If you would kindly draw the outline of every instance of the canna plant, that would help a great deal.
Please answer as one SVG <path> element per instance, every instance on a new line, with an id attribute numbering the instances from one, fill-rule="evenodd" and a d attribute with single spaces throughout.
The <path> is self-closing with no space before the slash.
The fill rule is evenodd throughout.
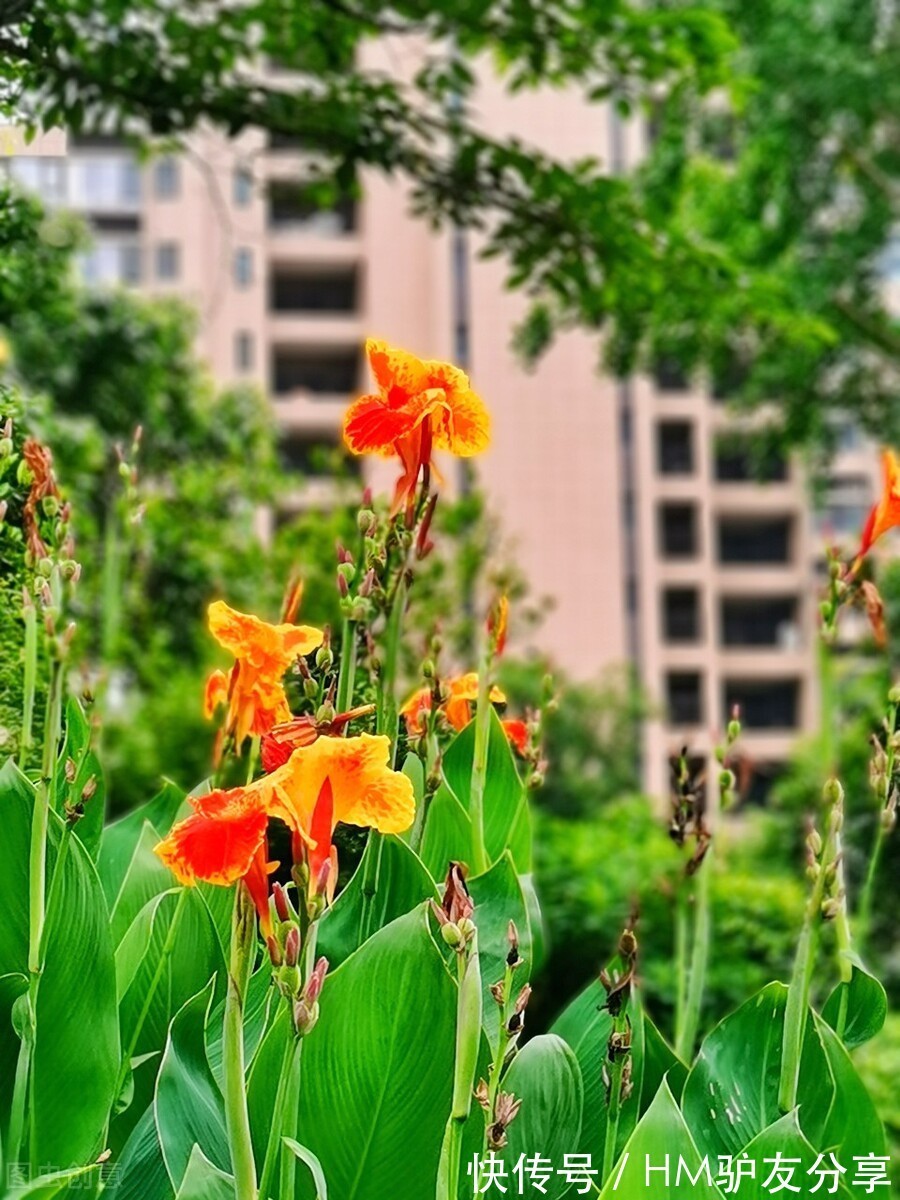
<path id="1" fill-rule="evenodd" d="M 707 1197 L 794 1187 L 848 1194 L 879 1189 L 886 1177 L 883 1127 L 852 1063 L 851 1050 L 879 1031 L 886 995 L 860 959 L 843 873 L 841 835 L 846 797 L 832 778 L 807 836 L 809 897 L 791 981 L 773 983 L 712 1027 L 695 1053 L 696 1032 L 710 1025 L 702 991 L 716 926 L 707 884 L 716 822 L 698 806 L 685 764 L 677 771 L 674 827 L 692 849 L 675 915 L 681 947 L 676 1054 L 642 1005 L 638 916 L 620 935 L 615 956 L 544 1034 L 527 1037 L 528 1003 L 545 936 L 532 877 L 529 792 L 542 781 L 541 711 L 510 718 L 495 676 L 507 639 L 508 606 L 502 594 L 491 599 L 478 662 L 444 672 L 437 636 L 417 681 L 401 679 L 405 615 L 416 598 L 416 564 L 435 550 L 429 533 L 437 499 L 434 453 L 478 454 L 489 442 L 488 414 L 462 371 L 371 342 L 367 350 L 378 390 L 351 405 L 344 428 L 351 451 L 398 456 L 402 474 L 390 502 L 362 497 L 356 547 L 338 547 L 339 632 L 297 623 L 303 586 L 292 583 L 277 624 L 213 602 L 208 629 L 229 660 L 206 681 L 206 712 L 220 730 L 210 776 L 187 797 L 169 783 L 142 807 L 103 827 L 104 787 L 89 694 L 74 695 L 68 616 L 78 571 L 50 455 L 7 418 L 0 443 L 0 561 L 22 587 L 21 708 L 16 754 L 0 771 L 0 1129 L 5 1193 L 35 1199 L 76 1192 L 118 1200 L 453 1200 L 472 1195 L 673 1195 L 688 1188 Z M 895 696 L 873 774 L 883 815 L 895 812 Z M 859 591 L 859 559 L 833 573 L 822 638 Z M 824 923 L 836 930 L 837 962 L 821 953 Z M 726 762 L 737 724 L 723 743 L 721 788 L 734 784 Z"/>

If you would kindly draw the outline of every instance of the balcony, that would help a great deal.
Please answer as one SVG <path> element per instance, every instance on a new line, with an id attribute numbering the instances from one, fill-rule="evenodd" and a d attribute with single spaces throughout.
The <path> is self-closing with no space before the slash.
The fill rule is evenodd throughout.
<path id="1" fill-rule="evenodd" d="M 347 397 L 357 391 L 360 371 L 360 351 L 358 345 L 351 348 L 311 350 L 275 346 L 271 367 L 272 389 L 277 399 L 299 393 L 313 400 L 317 398 L 333 400 L 337 397 Z"/>
<path id="2" fill-rule="evenodd" d="M 669 726 L 681 728 L 699 725 L 703 722 L 702 688 L 701 675 L 697 672 L 674 672 L 666 675 L 666 701 Z"/>
<path id="3" fill-rule="evenodd" d="M 800 680 L 795 678 L 779 679 L 764 679 L 727 680 L 724 684 L 722 718 L 723 724 L 729 720 L 735 708 L 739 709 L 742 726 L 747 732 L 774 730 L 795 730 L 799 724 L 800 692 Z"/>
<path id="4" fill-rule="evenodd" d="M 662 623 L 664 640 L 671 644 L 696 643 L 701 637 L 701 628 L 699 591 L 695 588 L 681 588 L 673 587 L 664 589 L 662 596 Z"/>
<path id="5" fill-rule="evenodd" d="M 721 643 L 723 647 L 781 647 L 788 650 L 796 649 L 800 640 L 800 633 L 797 621 L 798 602 L 796 597 L 781 597 L 756 596 L 752 597 L 724 597 L 721 606 Z"/>
<path id="6" fill-rule="evenodd" d="M 699 551 L 699 543 L 696 506 L 692 504 L 679 504 L 665 503 L 658 508 L 658 537 L 661 555 L 668 560 L 688 559 L 696 557 Z"/>
<path id="7" fill-rule="evenodd" d="M 693 425 L 687 421 L 662 421 L 657 427 L 657 470 L 660 475 L 669 476 L 691 475 L 694 471 Z"/>
<path id="8" fill-rule="evenodd" d="M 726 566 L 757 565 L 787 565 L 791 561 L 792 522 L 790 517 L 729 518 L 724 517 L 719 520 L 717 531 L 718 557 L 719 563 Z"/>

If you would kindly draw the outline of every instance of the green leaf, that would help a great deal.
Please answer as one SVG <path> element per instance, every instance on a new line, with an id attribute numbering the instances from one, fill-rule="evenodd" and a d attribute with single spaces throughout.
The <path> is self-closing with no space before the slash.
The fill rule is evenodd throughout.
<path id="1" fill-rule="evenodd" d="M 35 1001 L 36 1043 L 33 1057 L 32 1150 L 37 1163 L 71 1164 L 92 1161 L 104 1146 L 108 1115 L 115 1098 L 120 1056 L 115 987 L 115 967 L 106 906 L 94 864 L 78 838 L 66 833 L 64 823 L 51 811 L 47 865 L 48 895 L 43 944 L 44 966 Z M 27 858 L 19 867 L 19 886 L 26 890 Z"/>
<path id="2" fill-rule="evenodd" d="M 546 944 L 544 922 L 535 886 L 534 877 L 531 873 L 519 874 L 519 881 L 527 909 L 532 942 L 532 968 L 535 973 L 544 964 L 546 957 Z"/>
<path id="3" fill-rule="evenodd" d="M 816 1028 L 822 1042 L 834 1082 L 834 1096 L 824 1131 L 819 1139 L 811 1139 L 815 1148 L 826 1149 L 835 1148 L 838 1159 L 851 1160 L 855 1155 L 884 1154 L 884 1129 L 875 1107 L 844 1046 L 834 1031 L 821 1018 L 815 1017 Z"/>
<path id="4" fill-rule="evenodd" d="M 0 1079 L 13 1080 L 20 1044 L 12 1024 L 12 1007 L 18 996 L 27 989 L 28 909 L 27 867 L 29 856 L 31 811 L 33 787 L 9 759 L 0 771 L 0 818 L 3 834 L 0 844 L 0 913 L 4 914 L 0 926 Z M 0 1128 L 6 1128 L 13 1087 L 5 1086 L 0 1089 Z"/>
<path id="5" fill-rule="evenodd" d="M 509 951 L 508 932 L 509 920 L 515 921 L 519 935 L 519 953 L 523 963 L 516 971 L 513 982 L 513 993 L 529 980 L 531 972 L 531 935 L 526 905 L 510 854 L 506 852 L 487 872 L 469 880 L 468 884 L 475 909 L 473 917 L 478 930 L 478 943 L 483 989 L 483 1024 L 492 1050 L 498 1046 L 500 1028 L 500 1010 L 490 991 L 491 985 L 503 980 Z"/>
<path id="6" fill-rule="evenodd" d="M 499 718 L 493 711 L 488 749 L 487 776 L 484 800 L 485 842 L 491 862 L 496 861 L 509 847 L 518 872 L 525 873 L 531 870 L 531 833 L 526 791 L 519 777 L 512 751 Z M 475 726 L 473 720 L 457 735 L 444 756 L 443 771 L 448 785 L 467 813 L 469 806 Z"/>
<path id="7" fill-rule="evenodd" d="M 781 1156 L 781 1161 L 788 1159 L 799 1159 L 792 1177 L 788 1176 L 786 1181 L 795 1187 L 814 1182 L 807 1174 L 818 1158 L 818 1154 L 799 1128 L 796 1109 L 769 1126 L 750 1142 L 743 1153 L 754 1163 L 753 1174 L 742 1175 L 738 1192 L 741 1200 L 770 1200 L 776 1187 L 774 1180 L 766 1186 L 773 1164 L 766 1161 Z M 837 1195 L 843 1200 L 849 1200 L 849 1194 L 843 1186 L 839 1187 L 836 1193 L 830 1193 L 830 1182 L 819 1191 Z M 727 1176 L 723 1176 L 720 1186 L 725 1189 Z M 785 1196 L 792 1194 L 787 1188 L 782 1192 Z"/>
<path id="8" fill-rule="evenodd" d="M 114 1164 L 112 1178 L 103 1195 L 105 1200 L 175 1200 L 175 1195 L 162 1154 L 152 1104 L 144 1113 L 132 1131 L 118 1162 Z"/>
<path id="9" fill-rule="evenodd" d="M 20 1187 L 12 1186 L 4 1194 L 10 1200 L 50 1200 L 73 1185 L 76 1190 L 93 1190 L 100 1175 L 100 1167 L 94 1163 L 86 1166 L 71 1168 L 43 1174 Z M 89 1182 L 87 1177 L 93 1174 L 96 1178 Z"/>
<path id="10" fill-rule="evenodd" d="M 432 799 L 428 810 L 421 849 L 421 858 L 432 877 L 440 883 L 445 879 L 450 861 L 467 861 L 471 858 L 472 842 L 471 823 L 467 813 L 448 787 L 442 785 Z"/>
<path id="11" fill-rule="evenodd" d="M 782 1116 L 778 1102 L 787 987 L 772 982 L 725 1019 L 705 1039 L 684 1088 L 682 1104 L 686 1119 L 703 1153 L 736 1155 L 756 1136 Z M 819 1032 L 810 1019 L 805 1031 L 798 1092 L 799 1125 L 814 1146 L 819 1145 L 834 1094 L 834 1082 Z"/>
<path id="12" fill-rule="evenodd" d="M 546 1183 L 545 1196 L 559 1198 L 570 1188 L 565 1178 L 555 1170 L 580 1142 L 583 1102 L 583 1088 L 580 1069 L 573 1051 L 561 1038 L 552 1034 L 534 1036 L 514 1059 L 504 1079 L 503 1090 L 522 1100 L 522 1108 L 508 1129 L 508 1145 L 504 1153 L 509 1173 L 522 1154 L 532 1158 L 537 1155 L 550 1160 L 552 1173 Z"/>
<path id="13" fill-rule="evenodd" d="M 233 1176 L 219 1169 L 207 1159 L 199 1145 L 194 1145 L 183 1180 L 177 1194 L 176 1200 L 235 1200 L 235 1182 Z"/>
<path id="14" fill-rule="evenodd" d="M 153 928 L 157 913 L 163 899 L 168 893 L 162 893 L 149 900 L 137 915 L 116 948 L 115 957 L 117 992 L 120 1001 L 126 994 L 152 942 Z"/>
<path id="15" fill-rule="evenodd" d="M 425 899 L 438 898 L 434 882 L 420 859 L 403 840 L 392 835 L 369 838 L 361 860 L 352 878 L 322 919 L 319 928 L 318 952 L 328 958 L 332 970 L 350 956 L 366 938 L 398 917 L 411 911 Z M 364 894 L 365 882 L 369 878 L 375 890 L 368 902 Z"/>
<path id="16" fill-rule="evenodd" d="M 98 869 L 109 908 L 114 904 L 142 833 L 145 823 L 149 823 L 161 839 L 167 834 L 179 810 L 184 802 L 184 792 L 173 783 L 167 781 L 159 793 L 144 805 L 107 826 L 104 830 L 98 860 Z"/>
<path id="17" fill-rule="evenodd" d="M 172 873 L 154 852 L 154 847 L 159 843 L 159 835 L 150 823 L 145 821 L 133 851 L 131 859 L 111 907 L 110 922 L 114 945 L 118 945 L 139 913 L 152 898 L 172 889 L 177 882 Z"/>
<path id="18" fill-rule="evenodd" d="M 675 1098 L 679 1099 L 682 1093 L 689 1069 L 677 1056 L 675 1052 L 666 1041 L 645 1011 L 643 1015 L 644 1055 L 643 1075 L 641 1083 L 640 1108 L 641 1115 L 648 1108 L 665 1079 Z"/>
<path id="19" fill-rule="evenodd" d="M 298 1129 L 304 1143 L 319 1160 L 333 1196 L 346 1200 L 423 1200 L 434 1195 L 436 1173 L 445 1124 L 450 1110 L 455 1040 L 456 989 L 428 927 L 424 906 L 381 929 L 327 978 L 320 1001 L 321 1019 L 303 1045 Z M 268 1036 L 253 1074 L 251 1100 L 255 1145 L 266 1144 L 278 1070 L 263 1070 L 263 1053 L 271 1064 L 280 1063 L 287 1022 L 278 1025 L 282 1040 Z"/>
<path id="20" fill-rule="evenodd" d="M 650 1106 L 639 1122 L 602 1189 L 601 1200 L 641 1200 L 652 1195 L 653 1200 L 683 1198 L 688 1191 L 691 1197 L 709 1200 L 721 1200 L 721 1193 L 712 1181 L 717 1160 L 707 1161 L 704 1171 L 701 1156 L 668 1085 L 664 1082 Z M 687 1177 L 685 1172 L 689 1172 L 693 1184 Z M 657 1172 L 656 1167 L 667 1168 Z"/>
<path id="21" fill-rule="evenodd" d="M 251 976 L 244 1005 L 244 1040 L 245 1062 L 252 1068 L 254 1058 L 267 1029 L 271 1009 L 279 997 L 272 985 L 272 968 L 268 955 L 264 955 L 261 965 Z M 212 1010 L 206 1028 L 206 1047 L 208 1061 L 219 1086 L 225 1088 L 222 1062 L 225 995 L 223 994 Z"/>
<path id="22" fill-rule="evenodd" d="M 205 1026 L 213 995 L 213 987 L 211 983 L 185 1004 L 173 1019 L 158 1078 L 154 1108 L 161 1150 L 169 1177 L 176 1189 L 182 1185 L 195 1146 L 199 1146 L 212 1164 L 227 1172 L 230 1160 L 222 1096 L 214 1078 L 205 1053 Z"/>
<path id="23" fill-rule="evenodd" d="M 842 1040 L 847 1047 L 852 1049 L 871 1039 L 882 1029 L 887 1015 L 887 996 L 883 985 L 869 973 L 858 959 L 854 959 L 850 982 L 840 982 L 828 998 L 822 1010 L 822 1017 L 832 1029 L 837 1030 L 842 1006 L 844 1010 L 844 1026 Z"/>
<path id="24" fill-rule="evenodd" d="M 327 1182 L 319 1160 L 312 1152 L 292 1138 L 283 1138 L 284 1143 L 295 1156 L 308 1167 L 316 1189 L 316 1200 L 328 1200 Z"/>
<path id="25" fill-rule="evenodd" d="M 181 901 L 182 888 L 166 892 L 160 899 L 153 920 L 151 933 L 144 955 L 120 1004 L 120 1017 L 123 1047 L 130 1047 L 149 994 L 150 1003 L 134 1047 L 136 1055 L 162 1050 L 166 1045 L 170 1024 L 176 1012 L 216 975 L 216 996 L 224 993 L 226 969 L 218 934 L 202 897 L 196 889 L 186 889 L 177 926 L 170 938 L 170 931 Z"/>

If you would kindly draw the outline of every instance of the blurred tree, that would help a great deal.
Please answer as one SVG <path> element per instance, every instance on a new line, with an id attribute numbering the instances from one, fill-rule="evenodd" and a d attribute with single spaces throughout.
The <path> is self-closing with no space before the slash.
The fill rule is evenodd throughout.
<path id="1" fill-rule="evenodd" d="M 892 239 L 900 216 L 900 71 L 900 11 L 880 0 L 705 0 L 704 10 L 725 19 L 739 39 L 733 86 L 712 104 L 680 90 L 661 102 L 653 118 L 654 146 L 638 182 L 653 219 L 674 239 L 692 239 L 723 263 L 719 282 L 705 298 L 688 285 L 638 298 L 629 315 L 623 311 L 609 353 L 620 369 L 660 360 L 688 375 L 705 367 L 717 392 L 745 408 L 775 400 L 771 431 L 784 442 L 831 447 L 838 431 L 837 415 L 847 414 L 884 444 L 900 440 L 900 326 L 885 296 L 885 277 L 898 278 L 897 242 Z"/>

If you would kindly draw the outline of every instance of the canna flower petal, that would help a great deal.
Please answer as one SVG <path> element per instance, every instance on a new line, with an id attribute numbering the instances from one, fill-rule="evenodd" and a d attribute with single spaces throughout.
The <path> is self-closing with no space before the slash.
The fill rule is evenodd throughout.
<path id="1" fill-rule="evenodd" d="M 415 800 L 411 779 L 390 767 L 390 741 L 386 736 L 365 734 L 346 738 L 321 737 L 310 745 L 296 749 L 287 763 L 258 782 L 265 786 L 266 802 L 272 815 L 278 816 L 293 827 L 310 833 L 313 812 L 326 781 L 330 781 L 332 796 L 332 828 L 339 822 L 372 827 L 384 833 L 401 833 L 411 826 L 415 813 Z"/>
<path id="2" fill-rule="evenodd" d="M 204 695 L 204 704 L 203 708 L 205 719 L 211 719 L 219 706 L 227 703 L 230 683 L 229 678 L 223 671 L 216 669 L 209 676 L 207 680 Z"/>
<path id="3" fill-rule="evenodd" d="M 880 498 L 870 511 L 861 536 L 861 543 L 854 565 L 858 564 L 877 539 L 890 529 L 900 524 L 900 460 L 894 451 L 884 450 L 882 454 L 883 478 L 883 490 Z"/>
<path id="4" fill-rule="evenodd" d="M 474 671 L 447 682 L 447 698 L 440 707 L 449 723 L 458 733 L 473 719 L 471 706 L 478 698 L 478 675 Z M 428 686 L 412 694 L 400 710 L 400 715 L 405 719 L 408 733 L 419 736 L 424 731 L 426 714 L 432 710 L 432 692 Z M 491 704 L 506 704 L 506 696 L 498 686 L 492 686 L 490 694 Z"/>
<path id="5" fill-rule="evenodd" d="M 530 738 L 528 725 L 520 719 L 503 719 L 501 723 L 508 740 L 521 757 L 526 757 Z"/>
<path id="6" fill-rule="evenodd" d="M 264 848 L 268 817 L 258 795 L 246 787 L 227 790 L 218 790 L 190 800 L 196 812 L 174 826 L 167 837 L 155 848 L 157 854 L 183 885 L 192 886 L 199 880 L 226 887 L 247 875 L 258 853 Z"/>

